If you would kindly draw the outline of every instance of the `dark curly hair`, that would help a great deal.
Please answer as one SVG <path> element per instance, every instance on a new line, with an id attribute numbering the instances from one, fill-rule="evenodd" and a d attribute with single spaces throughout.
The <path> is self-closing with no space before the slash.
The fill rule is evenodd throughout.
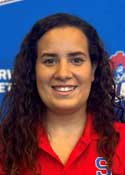
<path id="1" fill-rule="evenodd" d="M 103 45 L 95 29 L 89 24 L 85 21 L 75 16 L 68 14 L 63 13 L 59 13 L 47 17 L 43 19 L 38 21 L 27 35 L 24 40 L 22 44 L 19 52 L 16 57 L 14 68 L 12 75 L 12 86 L 10 91 L 6 95 L 4 99 L 2 104 L 0 113 L 1 121 L 1 128 L 0 132 L 1 136 L 1 143 L 2 147 L 0 156 L 2 160 L 4 156 L 6 171 L 8 175 L 15 175 L 20 174 L 19 170 L 20 164 L 24 161 L 27 167 L 35 174 L 35 162 L 38 151 L 37 137 L 38 125 L 42 122 L 41 115 L 45 112 L 46 108 L 44 104 L 41 100 L 38 93 L 36 85 L 35 71 L 35 67 L 37 55 L 37 44 L 40 38 L 48 31 L 54 28 L 61 27 L 70 26 L 75 27 L 82 31 L 86 35 L 88 42 L 90 56 L 92 65 L 95 65 L 96 69 L 95 74 L 95 79 L 92 86 L 87 106 L 87 110 L 93 114 L 94 128 L 96 132 L 100 135 L 100 139 L 98 143 L 97 148 L 99 155 L 104 157 L 108 163 L 108 167 L 111 168 L 113 161 L 113 156 L 115 152 L 116 147 L 119 141 L 119 133 L 116 132 L 114 128 L 114 110 L 113 110 L 115 95 L 115 86 L 110 68 L 109 57 L 107 53 L 104 49 Z"/>

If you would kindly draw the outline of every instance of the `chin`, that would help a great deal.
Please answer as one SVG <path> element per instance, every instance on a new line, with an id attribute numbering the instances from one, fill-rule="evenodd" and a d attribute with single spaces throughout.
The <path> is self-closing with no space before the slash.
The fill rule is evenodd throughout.
<path id="1" fill-rule="evenodd" d="M 70 113 L 72 113 L 78 111 L 80 108 L 77 106 L 73 106 L 69 105 L 71 106 L 67 105 L 59 105 L 61 106 L 57 105 L 59 106 L 54 106 L 52 107 L 51 105 L 50 109 L 54 112 L 57 112 L 61 114 Z"/>

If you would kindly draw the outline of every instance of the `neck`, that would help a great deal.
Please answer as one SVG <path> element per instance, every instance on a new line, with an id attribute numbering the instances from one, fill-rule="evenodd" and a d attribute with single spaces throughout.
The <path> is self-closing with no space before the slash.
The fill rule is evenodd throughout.
<path id="1" fill-rule="evenodd" d="M 86 111 L 82 109 L 83 110 L 81 110 L 74 112 L 75 111 L 69 113 L 54 112 L 50 110 L 47 111 L 46 119 L 45 124 L 45 128 L 47 131 L 47 132 L 51 133 L 59 131 L 58 132 L 66 133 L 70 131 L 70 132 L 82 130 L 84 129 L 87 116 Z"/>

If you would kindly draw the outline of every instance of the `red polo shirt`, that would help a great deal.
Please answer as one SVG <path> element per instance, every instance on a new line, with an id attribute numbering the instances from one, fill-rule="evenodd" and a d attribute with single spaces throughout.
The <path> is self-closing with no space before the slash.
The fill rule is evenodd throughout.
<path id="1" fill-rule="evenodd" d="M 73 150 L 70 155 L 65 165 L 63 165 L 58 156 L 53 150 L 49 143 L 47 136 L 44 130 L 40 129 L 38 136 L 39 136 L 39 140 L 38 142 L 39 148 L 39 152 L 37 157 L 36 168 L 39 173 L 39 175 L 125 175 L 125 124 L 117 123 L 115 123 L 115 127 L 116 129 L 120 134 L 120 141 L 118 146 L 114 157 L 114 161 L 112 169 L 112 173 L 106 170 L 106 163 L 104 159 L 98 155 L 97 150 L 97 142 L 99 138 L 98 136 L 93 129 L 92 122 L 92 118 L 89 114 L 88 117 L 85 129 L 81 137 Z M 22 175 L 31 175 L 30 171 L 26 169 L 22 168 L 21 169 Z M 0 175 L 4 175 L 4 173 L 1 167 Z"/>

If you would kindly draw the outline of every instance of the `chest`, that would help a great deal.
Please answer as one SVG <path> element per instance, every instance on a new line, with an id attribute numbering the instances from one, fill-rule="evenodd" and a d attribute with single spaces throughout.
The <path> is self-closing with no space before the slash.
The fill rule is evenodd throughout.
<path id="1" fill-rule="evenodd" d="M 56 155 L 57 153 L 57 155 L 61 161 L 63 165 L 65 165 L 67 161 L 70 156 L 70 155 L 74 149 L 77 145 L 79 141 L 79 138 L 74 136 L 75 137 L 71 136 L 68 136 L 70 137 L 60 137 L 62 138 L 55 137 L 54 139 L 50 139 L 50 143 L 51 147 L 55 153 Z"/>
<path id="2" fill-rule="evenodd" d="M 54 155 L 53 151 L 51 152 L 46 152 L 42 150 L 40 150 L 37 160 L 36 166 L 39 173 L 39 175 L 53 175 L 51 174 L 58 175 L 102 175 L 124 175 L 124 170 L 125 170 L 123 165 L 122 163 L 119 167 L 119 163 L 117 159 L 115 162 L 115 164 L 113 168 L 113 172 L 112 173 L 106 170 L 106 163 L 103 157 L 100 157 L 96 151 L 96 143 L 89 143 L 89 144 L 84 147 L 84 144 L 83 147 L 85 148 L 82 148 L 82 145 L 78 144 L 75 147 L 70 155 L 67 162 L 66 161 L 65 166 L 56 155 L 57 154 Z M 23 175 L 32 175 L 27 171 L 23 171 Z M 93 146 L 94 144 L 95 144 L 95 146 Z"/>

